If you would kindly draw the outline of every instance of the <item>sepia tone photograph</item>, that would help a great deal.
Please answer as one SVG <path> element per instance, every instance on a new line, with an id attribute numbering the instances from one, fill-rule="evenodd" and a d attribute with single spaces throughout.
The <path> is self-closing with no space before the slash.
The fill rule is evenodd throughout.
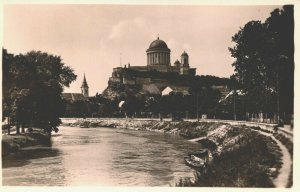
<path id="1" fill-rule="evenodd" d="M 201 190 L 205 187 L 258 188 L 293 188 L 294 116 L 294 79 L 295 69 L 294 48 L 294 4 L 235 5 L 161 4 L 25 4 L 3 3 L 2 82 L 2 132 L 1 137 L 2 187 L 36 186 L 43 187 L 53 186 L 64 187 L 93 186 L 98 187 L 197 187 Z"/>

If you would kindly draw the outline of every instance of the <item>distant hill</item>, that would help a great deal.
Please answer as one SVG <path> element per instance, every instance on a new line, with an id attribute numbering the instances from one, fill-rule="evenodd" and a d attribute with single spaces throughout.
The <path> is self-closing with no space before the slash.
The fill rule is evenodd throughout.
<path id="1" fill-rule="evenodd" d="M 145 96 L 150 96 L 161 95 L 161 92 L 168 86 L 176 92 L 180 92 L 184 94 L 192 94 L 203 87 L 211 87 L 215 89 L 219 89 L 225 93 L 224 89 L 226 89 L 230 84 L 229 78 L 222 78 L 214 76 L 203 76 L 181 75 L 177 73 L 171 72 L 145 71 L 136 71 L 129 68 L 120 68 L 114 71 L 112 77 L 110 77 L 107 88 L 103 91 L 102 95 L 106 98 L 112 100 L 119 100 L 128 96 L 131 95 L 138 97 Z"/>

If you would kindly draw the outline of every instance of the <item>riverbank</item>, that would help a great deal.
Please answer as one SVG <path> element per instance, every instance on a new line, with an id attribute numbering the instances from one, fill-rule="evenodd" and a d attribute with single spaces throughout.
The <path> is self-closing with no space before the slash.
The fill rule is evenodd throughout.
<path id="1" fill-rule="evenodd" d="M 6 156 L 11 153 L 14 153 L 18 151 L 22 148 L 38 145 L 49 145 L 51 142 L 51 136 L 42 132 L 38 131 L 35 131 L 31 133 L 18 134 L 2 135 L 2 156 Z"/>
<path id="2" fill-rule="evenodd" d="M 71 122 L 63 121 L 63 125 L 71 126 L 92 127 L 107 127 L 128 129 L 154 131 L 173 134 L 178 134 L 190 140 L 198 142 L 210 149 L 212 157 L 207 167 L 207 172 L 198 177 L 195 182 L 181 182 L 179 186 L 205 186 L 209 187 L 213 186 L 224 187 L 274 187 L 274 181 L 277 177 L 282 166 L 282 154 L 280 149 L 276 142 L 271 137 L 259 133 L 260 127 L 251 127 L 243 125 L 234 125 L 222 122 L 177 122 L 150 120 L 120 119 L 102 119 L 84 120 L 82 119 Z"/>

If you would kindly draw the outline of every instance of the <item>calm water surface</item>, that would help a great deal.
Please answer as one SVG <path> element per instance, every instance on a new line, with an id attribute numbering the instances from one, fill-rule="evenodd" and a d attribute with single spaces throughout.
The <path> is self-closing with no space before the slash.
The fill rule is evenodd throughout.
<path id="1" fill-rule="evenodd" d="M 61 127 L 59 133 L 52 138 L 53 143 L 51 147 L 32 147 L 23 149 L 17 154 L 8 156 L 3 159 L 3 185 L 14 185 L 47 186 L 51 185 L 58 186 L 90 185 L 105 186 L 174 186 L 176 181 L 181 177 L 189 177 L 193 178 L 193 171 L 184 164 L 183 157 L 190 151 L 197 150 L 200 148 L 199 144 L 187 141 L 179 136 L 153 132 L 127 130 L 107 128 L 91 128 Z"/>

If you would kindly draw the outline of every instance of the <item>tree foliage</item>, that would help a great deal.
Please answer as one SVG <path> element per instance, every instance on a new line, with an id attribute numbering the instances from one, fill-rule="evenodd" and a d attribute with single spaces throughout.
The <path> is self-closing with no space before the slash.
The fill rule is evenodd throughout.
<path id="1" fill-rule="evenodd" d="M 65 105 L 62 99 L 63 86 L 69 86 L 71 82 L 75 80 L 76 76 L 71 68 L 67 66 L 65 66 L 60 57 L 37 51 L 31 51 L 24 55 L 20 54 L 15 56 L 7 53 L 7 51 L 3 49 L 3 95 L 4 115 L 11 117 L 17 126 L 17 133 L 19 125 L 25 126 L 30 124 L 30 125 L 42 128 L 46 131 L 50 132 L 53 130 L 57 131 L 57 127 L 60 123 L 59 117 L 63 114 Z"/>
<path id="2" fill-rule="evenodd" d="M 261 111 L 270 113 L 278 111 L 278 106 L 281 114 L 284 112 L 289 114 L 293 113 L 294 77 L 294 29 L 293 6 L 283 6 L 283 9 L 276 9 L 272 12 L 270 17 L 263 23 L 260 21 L 250 21 L 233 36 L 232 40 L 235 44 L 235 46 L 229 49 L 232 56 L 236 59 L 233 65 L 235 69 L 235 73 L 233 76 L 241 86 L 243 90 L 246 94 L 245 97 L 247 105 L 246 108 L 253 112 L 257 112 Z"/>

